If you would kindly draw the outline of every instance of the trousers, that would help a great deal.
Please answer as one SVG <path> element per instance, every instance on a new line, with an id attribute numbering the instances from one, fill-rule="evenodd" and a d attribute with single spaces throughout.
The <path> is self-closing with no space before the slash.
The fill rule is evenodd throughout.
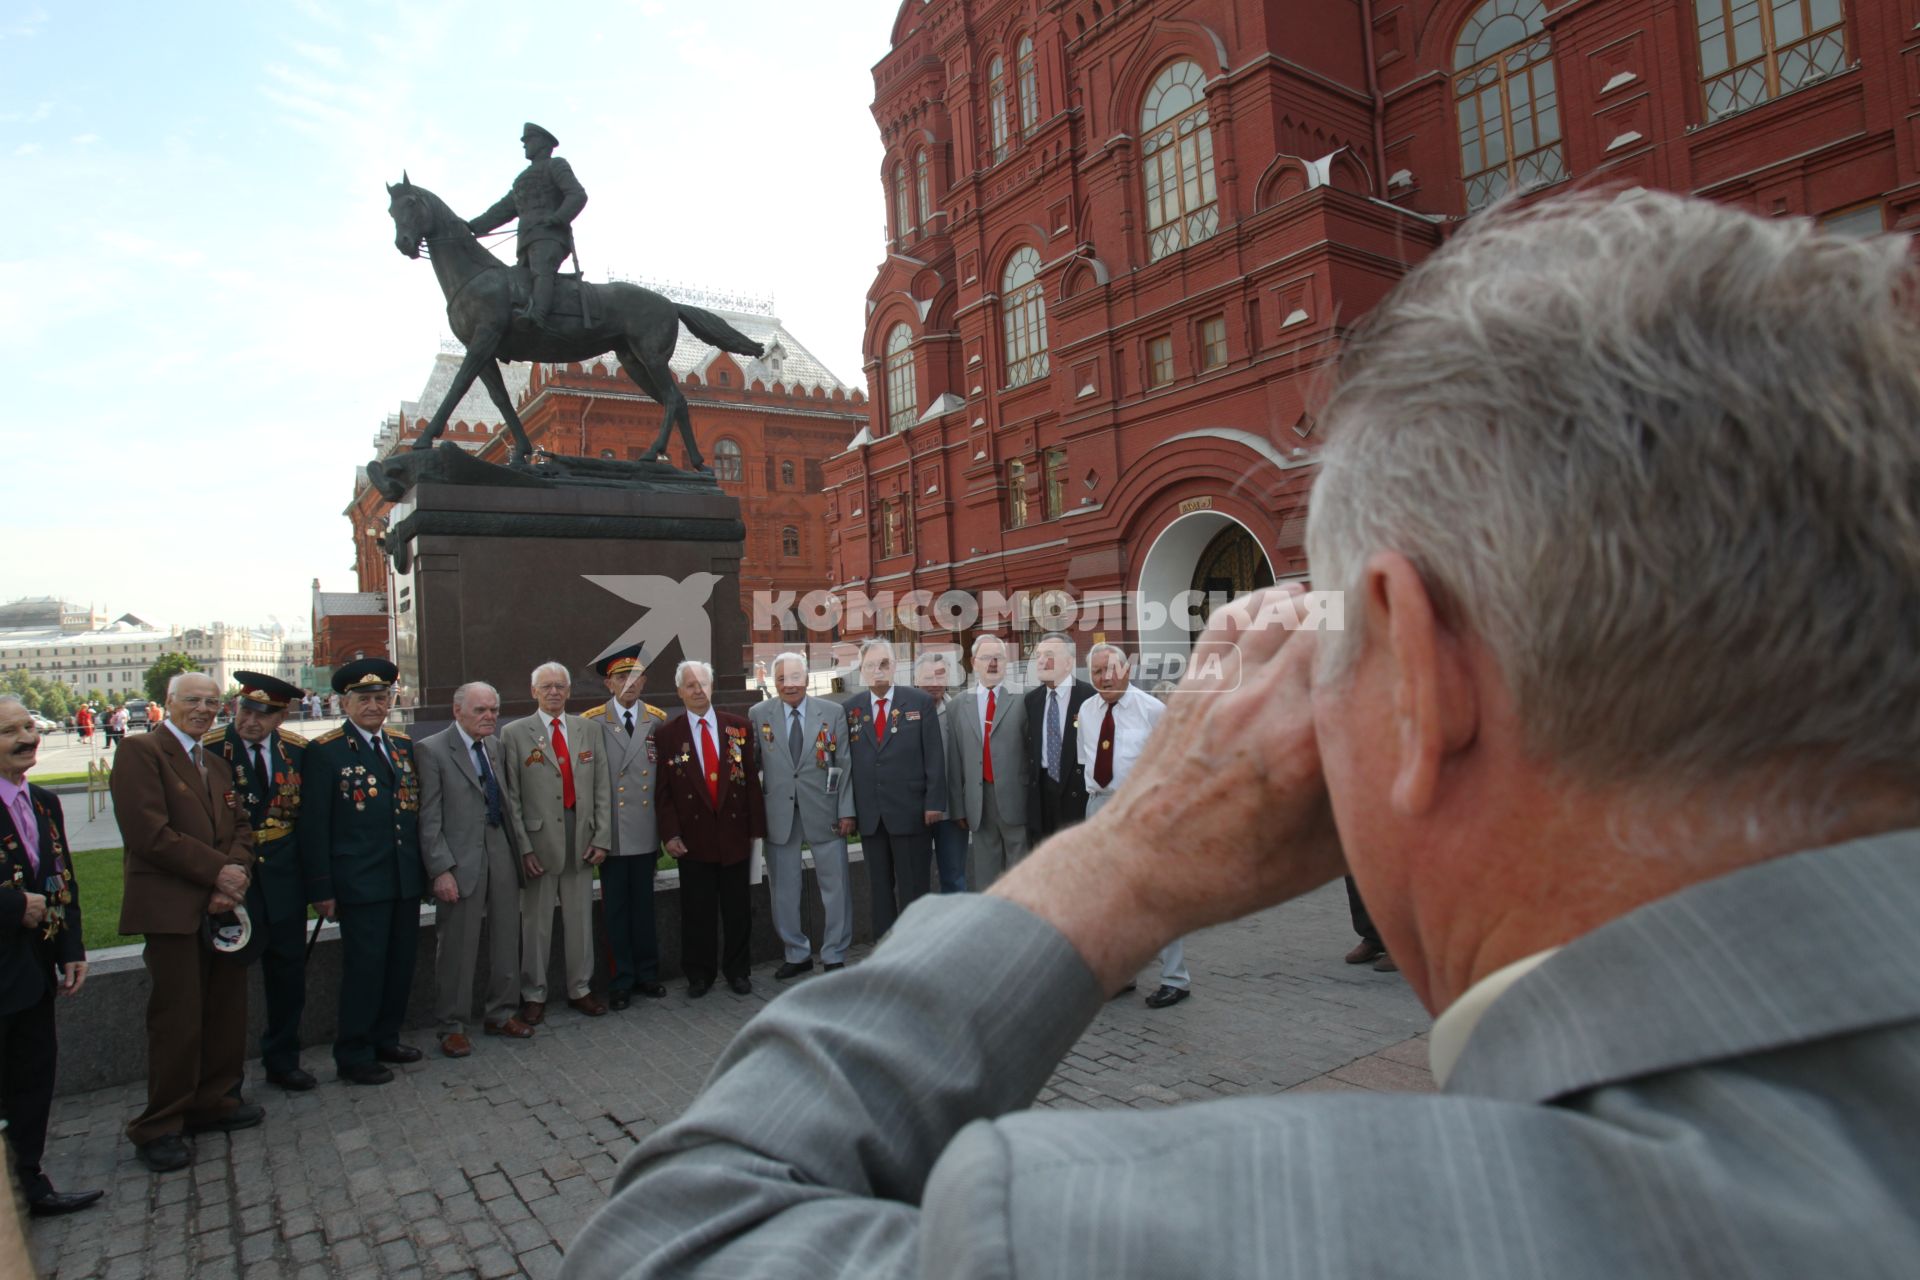
<path id="1" fill-rule="evenodd" d="M 147 1009 L 148 1093 L 146 1109 L 128 1125 L 127 1136 L 137 1145 L 182 1132 L 188 1121 L 211 1119 L 239 1105 L 230 1093 L 240 1078 L 245 1055 L 247 978 L 245 965 L 235 958 L 215 953 L 195 934 L 148 934 L 142 956 L 151 983 Z"/>

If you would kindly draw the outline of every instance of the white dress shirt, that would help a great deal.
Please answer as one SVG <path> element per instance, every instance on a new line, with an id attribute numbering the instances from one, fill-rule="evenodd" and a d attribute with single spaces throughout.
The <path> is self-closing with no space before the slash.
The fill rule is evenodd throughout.
<path id="1" fill-rule="evenodd" d="M 714 773 L 719 771 L 719 760 L 707 758 L 699 726 L 704 723 L 712 737 L 713 748 L 717 752 L 722 750 L 719 728 L 715 714 L 711 707 L 707 712 L 699 716 L 688 715 L 689 727 L 696 755 L 701 761 L 704 772 Z"/>
<path id="2" fill-rule="evenodd" d="M 1163 702 L 1131 684 L 1112 705 L 1098 694 L 1084 701 L 1076 721 L 1078 756 L 1090 795 L 1111 793 L 1121 786 L 1130 772 L 1154 726 L 1167 709 Z M 1105 788 L 1095 783 L 1094 772 L 1101 732 L 1109 704 L 1113 712 L 1112 780 Z"/>
<path id="3" fill-rule="evenodd" d="M 196 750 L 201 746 L 199 740 L 191 737 L 181 730 L 178 725 L 169 718 L 162 722 L 165 726 L 176 738 L 186 751 L 190 759 L 194 759 Z"/>
<path id="4" fill-rule="evenodd" d="M 1429 1050 L 1430 1068 L 1436 1083 L 1443 1088 L 1480 1019 L 1502 994 L 1557 952 L 1560 947 L 1552 947 L 1511 963 L 1480 979 L 1459 996 L 1436 1020 L 1430 1033 Z"/>
<path id="5" fill-rule="evenodd" d="M 988 688 L 982 685 L 976 685 L 976 710 L 983 738 L 987 735 L 988 725 L 986 715 Z M 1004 684 L 993 689 L 995 696 L 994 708 L 996 721 L 1004 716 L 1009 696 Z M 1064 729 L 1066 722 L 1063 703 L 1061 723 Z"/>

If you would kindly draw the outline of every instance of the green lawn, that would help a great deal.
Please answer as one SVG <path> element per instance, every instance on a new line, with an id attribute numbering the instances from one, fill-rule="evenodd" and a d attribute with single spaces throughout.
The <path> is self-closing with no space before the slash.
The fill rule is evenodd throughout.
<path id="1" fill-rule="evenodd" d="M 90 952 L 108 947 L 133 944 L 141 940 L 137 937 L 123 937 L 117 932 L 123 894 L 123 851 L 118 847 L 75 852 L 72 856 L 81 899 L 84 943 Z M 677 867 L 676 859 L 663 854 L 658 863 L 659 871 Z"/>
<path id="2" fill-rule="evenodd" d="M 47 787 L 72 783 L 85 783 L 88 779 L 88 774 L 84 771 L 47 774 L 30 773 L 28 779 L 31 784 Z"/>
<path id="3" fill-rule="evenodd" d="M 132 943 L 139 939 L 120 937 L 118 928 L 123 892 L 122 850 L 117 848 L 76 851 L 72 856 L 82 911 L 83 938 L 89 953 L 100 949 Z"/>

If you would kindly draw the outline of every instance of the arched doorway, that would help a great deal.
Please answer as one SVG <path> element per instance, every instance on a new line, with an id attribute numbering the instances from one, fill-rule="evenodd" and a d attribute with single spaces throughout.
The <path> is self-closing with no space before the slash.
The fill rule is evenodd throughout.
<path id="1" fill-rule="evenodd" d="M 1198 635 L 1194 627 L 1205 620 L 1211 609 L 1231 598 L 1276 582 L 1272 564 L 1253 533 L 1235 518 L 1206 509 L 1178 517 L 1157 536 L 1144 557 L 1137 582 L 1133 623 L 1142 659 L 1134 677 L 1150 689 L 1159 679 L 1177 679 Z"/>

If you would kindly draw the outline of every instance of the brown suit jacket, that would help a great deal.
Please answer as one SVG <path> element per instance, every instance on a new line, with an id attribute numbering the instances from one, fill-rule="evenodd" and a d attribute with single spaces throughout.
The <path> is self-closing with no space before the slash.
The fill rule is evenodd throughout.
<path id="1" fill-rule="evenodd" d="M 694 741 L 690 718 L 679 714 L 654 734 L 659 743 L 657 768 L 658 832 L 663 843 L 679 835 L 689 848 L 682 860 L 731 865 L 748 859 L 753 838 L 765 837 L 765 813 L 760 791 L 758 750 L 750 724 L 744 717 L 715 709 L 721 735 L 714 745 L 726 760 L 718 781 L 718 806 L 710 801 Z"/>
<path id="2" fill-rule="evenodd" d="M 122 935 L 194 933 L 200 929 L 220 869 L 231 863 L 251 870 L 253 859 L 251 832 L 236 790 L 231 766 L 215 752 L 204 751 L 207 773 L 205 782 L 174 734 L 163 726 L 145 735 L 127 738 L 118 749 L 109 784 L 124 845 L 125 888 L 119 928 Z"/>

